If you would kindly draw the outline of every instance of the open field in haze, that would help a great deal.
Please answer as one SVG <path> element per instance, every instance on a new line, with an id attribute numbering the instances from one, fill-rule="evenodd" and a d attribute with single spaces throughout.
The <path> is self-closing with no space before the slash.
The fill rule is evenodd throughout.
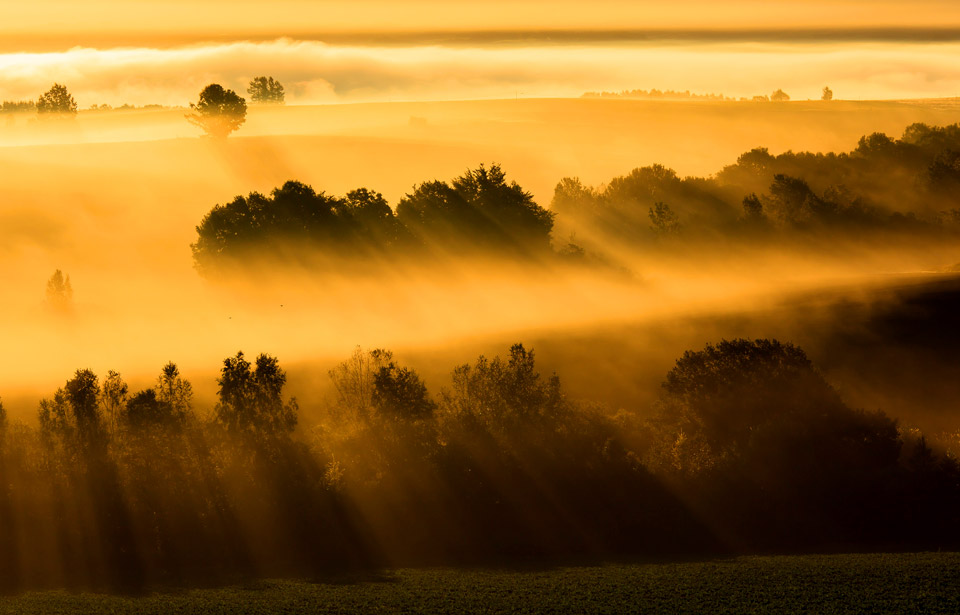
<path id="1" fill-rule="evenodd" d="M 395 201 L 416 182 L 454 175 L 491 158 L 504 164 L 517 181 L 546 206 L 557 180 L 574 175 L 594 185 L 636 167 L 659 163 L 675 169 L 681 175 L 711 175 L 753 147 L 766 147 L 776 154 L 783 151 L 850 151 L 861 136 L 880 131 L 897 138 L 910 123 L 951 124 L 960 119 L 960 99 L 905 101 L 792 101 L 785 103 L 571 99 L 519 99 L 513 100 L 369 103 L 251 109 L 246 123 L 229 141 L 240 160 L 231 164 L 235 172 L 244 161 L 260 172 L 235 188 L 235 192 L 267 188 L 293 177 L 335 193 L 366 184 Z M 0 146 L 186 139 L 197 137 L 200 131 L 183 120 L 184 109 L 113 111 L 82 111 L 69 130 L 38 125 L 34 115 L 0 118 Z M 184 166 L 204 173 L 210 167 L 192 164 L 205 150 L 196 147 L 174 153 Z M 140 151 L 143 163 L 158 162 L 154 156 L 171 155 L 170 145 L 157 144 Z M 77 149 L 51 150 L 38 155 L 69 158 L 77 155 Z M 101 162 L 110 162 L 112 150 L 92 149 Z"/>
<path id="2" fill-rule="evenodd" d="M 882 130 L 896 137 L 911 123 L 947 124 L 960 117 L 956 101 L 735 103 L 608 100 L 520 100 L 400 103 L 252 109 L 245 127 L 222 144 L 200 138 L 178 110 L 81 113 L 74 124 L 52 127 L 22 115 L 0 120 L 0 282 L 4 287 L 1 329 L 8 351 L 0 362 L 0 391 L 14 415 L 32 416 L 36 400 L 79 366 L 119 370 L 133 382 L 145 382 L 165 360 L 174 359 L 197 384 L 201 396 L 217 361 L 241 348 L 276 353 L 288 364 L 338 362 L 358 344 L 412 353 L 441 350 L 458 339 L 457 353 L 463 361 L 492 346 L 491 339 L 526 340 L 535 332 L 577 331 L 617 323 L 644 322 L 654 330 L 685 318 L 776 305 L 788 294 L 839 285 L 858 295 L 861 283 L 875 286 L 879 275 L 943 269 L 960 261 L 950 247 L 934 246 L 908 254 L 827 254 L 758 261 L 749 253 L 704 268 L 702 262 L 636 262 L 630 279 L 573 272 L 519 278 L 504 270 L 462 271 L 431 280 L 416 272 L 394 272 L 384 280 L 312 276 L 275 279 L 272 289 L 225 289 L 201 280 L 192 267 L 189 247 L 201 217 L 214 205 L 252 191 L 267 192 L 292 178 L 337 195 L 361 186 L 381 191 L 392 205 L 421 181 L 451 178 L 481 163 L 495 161 L 542 205 L 548 206 L 557 180 L 572 175 L 596 185 L 639 166 L 662 163 L 682 175 L 714 173 L 753 146 L 772 150 L 850 151 L 860 136 Z M 52 319 L 43 310 L 44 282 L 57 267 L 72 277 L 76 309 L 70 322 Z M 700 344 L 731 334 L 709 327 L 685 338 Z M 670 361 L 659 361 L 652 378 L 660 378 Z"/>
<path id="3" fill-rule="evenodd" d="M 307 578 L 324 571 L 785 552 L 956 548 L 960 543 L 960 423 L 956 417 L 960 238 L 960 132 L 955 101 L 735 103 L 515 99 L 511 100 L 255 108 L 240 132 L 221 139 L 196 137 L 177 109 L 81 113 L 75 120 L 42 122 L 15 115 L 0 127 L 0 339 L 0 552 L 0 592 L 65 587 L 124 593 L 161 586 L 210 587 L 245 578 Z M 670 575 L 689 577 L 696 606 L 761 599 L 794 610 L 792 583 L 837 594 L 915 566 L 917 586 L 940 583 L 942 558 L 887 559 L 750 559 L 677 567 L 557 569 L 532 576 L 421 569 L 345 585 L 276 584 L 111 603 L 103 608 L 192 608 L 190 601 L 342 600 L 348 607 L 381 600 L 400 608 L 432 587 L 491 587 L 440 595 L 452 611 L 492 601 L 504 611 L 520 585 L 540 584 L 536 600 L 567 600 L 582 610 L 604 597 L 674 607 Z M 902 601 L 915 594 L 878 595 L 864 585 L 857 599 Z M 26 595 L 51 610 L 63 594 Z M 848 565 L 844 584 L 824 586 L 824 567 L 834 578 Z M 566 610 L 554 601 L 530 609 Z"/>
<path id="4" fill-rule="evenodd" d="M 88 593 L 34 592 L 13 598 L 0 598 L 0 613 L 87 613 L 144 614 L 178 612 L 205 614 L 241 612 L 268 614 L 298 612 L 360 614 L 382 612 L 452 613 L 457 612 L 511 613 L 823 613 L 956 613 L 960 605 L 955 589 L 960 580 L 960 556 L 954 553 L 902 553 L 889 554 L 747 557 L 700 562 L 651 564 L 611 564 L 599 566 L 509 570 L 457 569 L 391 569 L 378 574 L 337 577 L 318 581 L 268 580 L 215 589 L 165 590 L 136 598 Z"/>
<path id="5" fill-rule="evenodd" d="M 222 612 L 751 613 L 960 612 L 960 41 L 960 11 L 955 0 L 636 1 L 494 0 L 439 3 L 434 0 L 88 0 L 36 0 L 0 10 L 0 584 L 0 614 Z"/>

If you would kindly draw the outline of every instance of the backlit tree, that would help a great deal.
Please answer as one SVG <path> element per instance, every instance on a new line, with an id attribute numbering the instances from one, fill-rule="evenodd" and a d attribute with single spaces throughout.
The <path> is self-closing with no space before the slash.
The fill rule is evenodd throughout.
<path id="1" fill-rule="evenodd" d="M 215 138 L 224 138 L 237 129 L 245 122 L 247 107 L 245 100 L 232 90 L 224 89 L 220 84 L 209 84 L 200 94 L 198 102 L 190 105 L 195 112 L 184 116 L 189 122 L 201 128 L 208 135 Z"/>
<path id="2" fill-rule="evenodd" d="M 285 100 L 284 88 L 282 84 L 272 77 L 260 76 L 253 79 L 250 83 L 247 92 L 252 102 L 258 104 L 284 104 Z"/>
<path id="3" fill-rule="evenodd" d="M 36 104 L 37 112 L 42 116 L 75 116 L 77 112 L 77 104 L 74 99 L 65 86 L 55 83 L 48 91 L 40 96 Z"/>

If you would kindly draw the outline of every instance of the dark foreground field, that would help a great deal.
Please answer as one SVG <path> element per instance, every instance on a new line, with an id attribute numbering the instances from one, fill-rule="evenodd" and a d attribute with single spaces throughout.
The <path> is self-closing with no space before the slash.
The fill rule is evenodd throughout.
<path id="1" fill-rule="evenodd" d="M 389 612 L 446 613 L 474 612 L 491 613 L 748 613 L 960 613 L 960 553 L 887 554 L 749 557 L 690 563 L 612 565 L 515 571 L 502 570 L 402 569 L 369 576 L 313 581 L 272 580 L 225 588 L 159 592 L 138 598 L 83 593 L 41 592 L 0 599 L 1 613 L 362 613 Z"/>

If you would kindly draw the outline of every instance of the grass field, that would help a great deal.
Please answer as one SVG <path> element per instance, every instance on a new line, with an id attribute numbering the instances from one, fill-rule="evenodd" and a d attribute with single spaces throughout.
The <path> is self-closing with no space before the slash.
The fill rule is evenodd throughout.
<path id="1" fill-rule="evenodd" d="M 960 553 L 919 553 L 915 554 L 880 554 L 750 557 L 690 563 L 612 565 L 515 571 L 500 570 L 400 569 L 366 577 L 316 581 L 266 580 L 239 587 L 156 592 L 140 598 L 55 591 L 0 598 L 1 613 L 366 613 L 389 612 L 420 613 L 746 613 L 960 613 Z"/>

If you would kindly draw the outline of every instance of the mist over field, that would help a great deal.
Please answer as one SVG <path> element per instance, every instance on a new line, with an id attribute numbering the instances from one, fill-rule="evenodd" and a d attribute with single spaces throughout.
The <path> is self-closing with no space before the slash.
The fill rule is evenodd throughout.
<path id="1" fill-rule="evenodd" d="M 272 72 L 285 84 L 289 104 L 313 104 L 562 97 L 573 98 L 589 91 L 622 91 L 644 84 L 666 90 L 719 94 L 737 99 L 766 94 L 781 87 L 796 100 L 817 100 L 825 82 L 848 100 L 914 99 L 957 96 L 958 71 L 954 61 L 960 42 L 955 30 L 855 30 L 824 31 L 799 29 L 795 31 L 772 30 L 598 31 L 589 30 L 415 33 L 398 37 L 378 33 L 216 41 L 201 38 L 171 46 L 145 46 L 141 43 L 69 45 L 67 50 L 32 49 L 26 52 L 6 53 L 0 46 L 0 68 L 5 72 L 5 96 L 11 99 L 25 98 L 69 74 L 82 109 L 94 105 L 185 105 L 198 90 L 213 80 L 241 92 L 253 76 Z M 874 67 L 869 74 L 861 69 L 865 63 Z"/>
<path id="2" fill-rule="evenodd" d="M 216 2 L 68 3 L 11 6 L 0 24 L 0 409 L 0 594 L 65 588 L 118 594 L 285 579 L 330 579 L 409 566 L 518 566 L 802 553 L 954 550 L 960 548 L 960 326 L 960 186 L 959 11 L 946 2 L 861 2 L 684 2 L 668 7 L 645 2 L 543 3 L 332 2 Z M 743 558 L 730 560 L 747 585 L 759 583 L 760 568 Z"/>
<path id="3" fill-rule="evenodd" d="M 956 112 L 950 103 L 793 103 L 782 106 L 747 103 L 682 103 L 618 100 L 527 100 L 253 109 L 243 131 L 222 144 L 197 138 L 178 110 L 83 112 L 67 127 L 16 116 L 3 130 L 2 235 L 4 338 L 19 350 L 3 359 L 1 388 L 12 412 L 31 416 L 36 398 L 26 392 L 46 389 L 79 366 L 118 370 L 134 382 L 147 381 L 163 361 L 174 360 L 195 379 L 199 391 L 211 394 L 213 365 L 238 348 L 275 353 L 289 363 L 325 366 L 361 346 L 466 359 L 478 352 L 555 331 L 578 334 L 615 323 L 654 330 L 672 343 L 638 343 L 631 356 L 657 358 L 643 377 L 625 359 L 609 377 L 657 381 L 684 348 L 734 334 L 709 325 L 690 336 L 691 319 L 739 313 L 760 314 L 814 289 L 829 288 L 859 296 L 896 275 L 941 270 L 960 261 L 953 244 L 917 244 L 892 252 L 873 244 L 826 251 L 816 247 L 760 256 L 751 247 L 617 254 L 619 269 L 601 270 L 472 262 L 432 268 L 428 263 L 371 262 L 361 274 L 331 270 L 313 273 L 278 265 L 267 283 L 202 279 L 194 269 L 189 247 L 201 218 L 213 205 L 256 190 L 265 193 L 293 178 L 335 195 L 361 186 L 382 192 L 392 205 L 421 182 L 454 177 L 496 152 L 496 161 L 542 205 L 549 205 L 556 181 L 567 175 L 598 184 L 633 167 L 661 163 L 689 175 L 714 173 L 760 143 L 772 150 L 843 151 L 866 132 L 886 130 L 895 135 L 913 122 L 944 123 Z M 67 317 L 44 309 L 44 284 L 56 268 L 71 276 L 75 306 Z M 556 225 L 554 244 L 588 231 L 560 218 Z M 758 324 L 742 333 L 759 337 L 787 329 L 757 315 Z M 638 403 L 620 396 L 618 404 Z"/>

